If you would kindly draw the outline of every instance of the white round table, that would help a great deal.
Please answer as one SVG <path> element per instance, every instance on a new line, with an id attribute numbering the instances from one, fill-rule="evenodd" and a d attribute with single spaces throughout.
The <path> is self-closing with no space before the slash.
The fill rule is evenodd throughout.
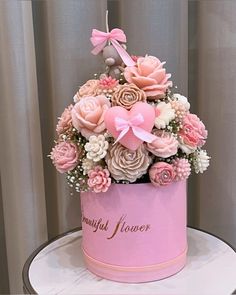
<path id="1" fill-rule="evenodd" d="M 188 228 L 188 244 L 189 246 L 187 264 L 185 268 L 174 276 L 158 281 L 140 284 L 126 284 L 109 281 L 98 277 L 86 270 L 83 262 L 81 250 L 81 242 L 82 232 L 78 229 L 63 235 L 43 245 L 30 256 L 25 265 L 23 271 L 23 276 L 24 292 L 31 294 L 103 294 L 101 295 L 110 294 L 148 294 L 163 295 L 176 294 L 180 295 L 205 294 L 224 295 L 236 294 L 236 254 L 232 247 L 221 240 L 210 234 L 196 229 Z"/>

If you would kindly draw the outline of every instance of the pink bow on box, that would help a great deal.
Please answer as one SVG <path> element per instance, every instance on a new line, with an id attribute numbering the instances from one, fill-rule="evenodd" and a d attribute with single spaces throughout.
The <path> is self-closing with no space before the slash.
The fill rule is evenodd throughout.
<path id="1" fill-rule="evenodd" d="M 135 136 L 145 142 L 151 143 L 155 138 L 156 140 L 156 136 L 148 132 L 142 128 L 138 127 L 140 125 L 144 122 L 144 118 L 143 117 L 140 113 L 128 120 L 118 117 L 115 118 L 115 126 L 117 131 L 121 131 L 119 135 L 114 144 L 121 140 L 127 133 L 130 129 L 131 128 Z"/>
<path id="2" fill-rule="evenodd" d="M 126 36 L 122 30 L 117 28 L 116 28 L 114 29 L 113 29 L 109 32 L 108 33 L 93 29 L 92 33 L 92 37 L 90 38 L 91 42 L 95 48 L 92 50 L 92 54 L 96 55 L 103 50 L 103 49 L 106 45 L 108 41 L 110 41 L 119 54 L 126 66 L 133 66 L 136 64 L 126 51 L 119 43 L 120 42 L 124 43 L 125 41 L 126 43 Z"/>

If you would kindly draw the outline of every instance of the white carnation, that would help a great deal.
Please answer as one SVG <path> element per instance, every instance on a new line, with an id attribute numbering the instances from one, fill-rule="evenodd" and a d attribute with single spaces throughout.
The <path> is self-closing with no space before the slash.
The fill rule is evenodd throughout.
<path id="1" fill-rule="evenodd" d="M 175 112 L 172 108 L 170 103 L 160 102 L 156 107 L 156 113 L 158 114 L 156 118 L 155 119 L 155 127 L 159 129 L 162 129 L 166 127 L 170 122 L 172 120 L 175 118 Z"/>
<path id="2" fill-rule="evenodd" d="M 97 136 L 93 135 L 91 136 L 90 136 L 89 140 L 90 141 L 85 144 L 85 149 L 87 152 L 87 158 L 94 161 L 94 162 L 98 162 L 99 161 L 105 157 L 107 153 L 107 150 L 109 146 L 108 142 L 106 140 L 104 135 L 99 135 Z"/>
<path id="3" fill-rule="evenodd" d="M 190 107 L 190 103 L 189 103 L 187 98 L 185 96 L 178 94 L 174 94 L 173 97 L 182 104 L 183 104 L 187 112 L 188 110 L 189 112 Z"/>
<path id="4" fill-rule="evenodd" d="M 208 156 L 206 151 L 205 150 L 201 150 L 196 152 L 195 153 L 195 158 L 193 163 L 194 167 L 196 173 L 203 173 L 208 168 L 209 164 L 210 157 Z"/>

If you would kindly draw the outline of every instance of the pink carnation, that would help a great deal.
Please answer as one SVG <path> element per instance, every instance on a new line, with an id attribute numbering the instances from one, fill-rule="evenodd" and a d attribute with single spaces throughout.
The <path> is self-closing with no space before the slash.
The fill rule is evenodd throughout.
<path id="1" fill-rule="evenodd" d="M 105 113 L 110 106 L 109 100 L 103 95 L 92 97 L 87 97 L 81 98 L 79 102 L 76 103 L 71 112 L 72 114 L 72 121 L 73 125 L 84 137 L 88 138 L 92 135 L 96 135 L 102 133 L 105 129 L 104 117 Z"/>
<path id="2" fill-rule="evenodd" d="M 63 141 L 58 144 L 53 148 L 51 153 L 50 156 L 56 168 L 60 173 L 64 173 L 74 169 L 76 167 L 78 160 L 79 155 L 78 152 L 76 145 L 73 143 L 65 142 Z"/>
<path id="3" fill-rule="evenodd" d="M 154 186 L 164 186 L 169 184 L 173 181 L 175 177 L 175 173 L 172 165 L 164 162 L 157 162 L 150 167 L 149 174 L 150 180 Z"/>
<path id="4" fill-rule="evenodd" d="M 146 143 L 148 144 L 146 146 L 149 151 L 156 156 L 164 158 L 166 158 L 176 154 L 178 149 L 178 142 L 172 134 L 170 133 L 158 130 L 157 130 L 152 133 L 155 135 L 156 135 L 156 139 L 150 143 Z"/>
<path id="5" fill-rule="evenodd" d="M 202 147 L 205 143 L 205 141 L 207 137 L 207 131 L 205 128 L 205 126 L 199 118 L 194 114 L 188 113 L 183 119 L 182 125 L 183 125 L 179 133 L 180 148 L 186 153 L 188 154 L 194 151 L 198 147 Z"/>
<path id="6" fill-rule="evenodd" d="M 124 74 L 125 78 L 129 83 L 133 83 L 139 87 L 140 89 L 144 90 L 146 94 L 149 98 L 153 97 L 154 99 L 159 96 L 162 96 L 165 92 L 167 88 L 172 86 L 172 82 L 167 80 L 171 77 L 171 74 L 167 74 L 163 66 L 166 62 L 160 62 L 160 60 L 153 56 L 146 56 L 144 57 L 139 57 L 137 60 L 137 65 L 133 66 L 129 66 L 125 68 Z"/>
<path id="7" fill-rule="evenodd" d="M 71 111 L 73 107 L 72 105 L 71 105 L 66 108 L 59 119 L 56 129 L 56 130 L 58 134 L 59 135 L 66 131 L 72 126 L 72 122 Z"/>
<path id="8" fill-rule="evenodd" d="M 103 169 L 101 166 L 97 166 L 88 172 L 88 177 L 89 177 L 88 181 L 88 185 L 94 192 L 98 193 L 102 192 L 106 192 L 111 184 L 111 180 L 109 171 L 107 169 Z"/>

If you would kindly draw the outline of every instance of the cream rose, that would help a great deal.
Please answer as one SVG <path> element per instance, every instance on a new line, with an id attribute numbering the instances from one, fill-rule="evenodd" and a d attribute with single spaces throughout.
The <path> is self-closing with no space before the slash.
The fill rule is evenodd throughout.
<path id="1" fill-rule="evenodd" d="M 71 112 L 72 118 L 72 124 L 82 135 L 88 139 L 91 135 L 96 134 L 100 134 L 105 130 L 104 115 L 107 110 L 110 106 L 109 100 L 105 96 L 101 95 L 94 97 L 85 97 L 75 104 Z"/>
<path id="2" fill-rule="evenodd" d="M 141 101 L 141 102 L 145 102 L 146 100 L 146 95 L 144 91 L 140 89 L 134 84 L 130 83 L 132 84 L 128 84 L 120 85 L 116 91 L 114 93 L 112 97 L 112 106 L 119 106 L 123 107 L 128 110 L 130 110 L 135 103 Z"/>
<path id="3" fill-rule="evenodd" d="M 147 172 L 148 167 L 151 162 L 151 158 L 149 157 L 148 152 L 142 144 L 136 151 L 132 151 L 122 146 L 121 144 L 117 143 L 111 147 L 107 154 L 106 158 L 105 158 L 107 165 L 112 177 L 116 180 L 126 180 L 130 182 L 134 182 L 143 175 Z"/>

